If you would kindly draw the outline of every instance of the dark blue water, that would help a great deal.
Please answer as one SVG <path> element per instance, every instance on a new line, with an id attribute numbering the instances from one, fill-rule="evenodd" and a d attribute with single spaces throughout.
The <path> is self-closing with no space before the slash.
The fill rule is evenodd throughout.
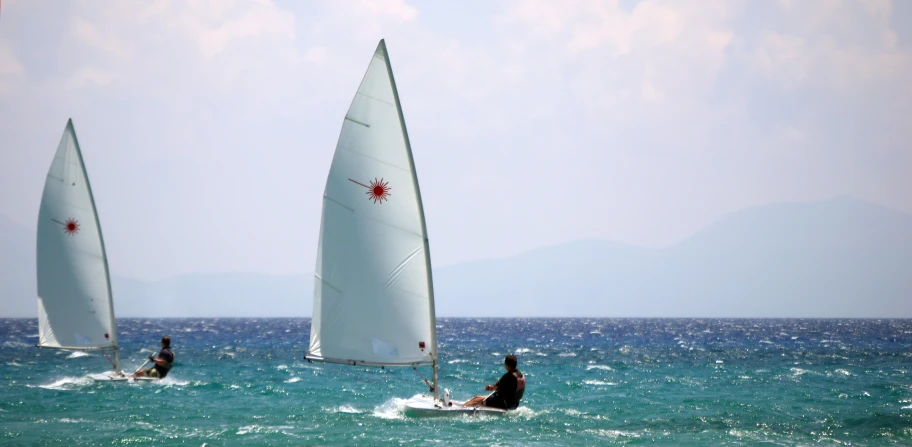
<path id="1" fill-rule="evenodd" d="M 162 335 L 171 335 L 178 361 L 171 375 L 159 384 L 94 382 L 87 376 L 109 368 L 103 355 L 36 349 L 37 320 L 7 319 L 0 323 L 0 444 L 9 445 L 541 445 L 912 445 L 912 320 L 537 319 L 441 319 L 438 324 L 442 362 L 441 382 L 458 400 L 479 394 L 503 372 L 502 359 L 509 352 L 517 355 L 529 385 L 521 408 L 508 416 L 460 417 L 421 419 L 401 415 L 402 400 L 426 390 L 414 370 L 309 363 L 303 360 L 309 337 L 310 319 L 123 319 L 118 321 L 124 368 L 136 368 L 153 350 Z"/>

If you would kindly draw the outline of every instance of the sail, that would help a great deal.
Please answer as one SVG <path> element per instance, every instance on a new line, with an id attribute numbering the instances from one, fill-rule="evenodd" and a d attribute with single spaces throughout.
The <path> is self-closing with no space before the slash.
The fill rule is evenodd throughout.
<path id="1" fill-rule="evenodd" d="M 437 352 L 436 325 L 427 233 L 420 194 L 409 142 L 385 45 L 381 40 L 344 120 L 324 191 L 323 210 L 316 266 L 311 338 L 307 358 L 322 361 L 371 365 L 409 365 L 432 364 Z"/>
<path id="2" fill-rule="evenodd" d="M 39 347 L 91 350 L 96 349 L 117 349 L 117 339 L 107 261 L 102 236 L 90 187 L 71 119 L 67 124 L 46 179 L 39 215 L 37 239 L 37 263 L 39 326 Z"/>

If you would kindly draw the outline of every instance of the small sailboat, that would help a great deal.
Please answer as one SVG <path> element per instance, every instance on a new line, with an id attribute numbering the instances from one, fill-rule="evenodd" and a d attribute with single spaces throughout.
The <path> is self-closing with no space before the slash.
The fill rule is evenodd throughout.
<path id="1" fill-rule="evenodd" d="M 94 200 L 72 121 L 69 119 L 46 178 L 39 214 L 37 236 L 37 270 L 39 337 L 38 347 L 79 351 L 102 351 L 111 363 L 112 371 L 92 377 L 101 380 L 129 380 L 120 369 L 117 336 L 107 258 Z"/>
<path id="2" fill-rule="evenodd" d="M 322 217 L 316 264 L 312 324 L 309 348 L 305 358 L 309 360 L 354 365 L 411 367 L 432 366 L 432 382 L 424 379 L 431 393 L 417 395 L 406 402 L 406 412 L 504 412 L 500 409 L 463 407 L 459 402 L 449 401 L 449 392 L 439 393 L 438 372 L 439 359 L 430 255 L 424 213 L 410 145 L 385 43 L 381 40 L 345 117 L 325 187 Z"/>

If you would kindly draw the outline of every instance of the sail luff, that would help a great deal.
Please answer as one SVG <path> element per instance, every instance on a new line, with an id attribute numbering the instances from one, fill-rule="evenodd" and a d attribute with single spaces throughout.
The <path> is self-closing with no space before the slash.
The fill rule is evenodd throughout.
<path id="1" fill-rule="evenodd" d="M 73 123 L 70 117 L 67 126 L 72 135 L 76 153 L 79 159 L 79 163 L 85 180 L 98 234 L 104 268 L 105 279 L 106 283 L 110 321 L 110 338 L 114 352 L 118 350 L 117 328 L 113 304 L 113 294 L 111 285 L 108 261 L 104 240 L 93 192 L 80 147 Z M 118 361 L 115 359 L 114 369 L 118 369 Z M 119 355 L 114 357 L 119 360 Z"/>
<path id="2" fill-rule="evenodd" d="M 435 301 L 433 285 L 433 277 L 430 256 L 429 241 L 425 215 L 412 151 L 402 108 L 386 45 L 385 40 L 381 39 L 380 43 L 383 53 L 397 111 L 399 115 L 399 120 L 412 173 L 412 178 L 419 211 L 424 248 L 427 282 L 430 306 L 430 333 L 432 337 L 430 344 L 430 351 L 434 360 L 434 387 L 435 399 L 437 396 L 437 387 L 438 383 L 437 366 L 439 355 L 437 348 L 437 339 L 435 305 Z"/>

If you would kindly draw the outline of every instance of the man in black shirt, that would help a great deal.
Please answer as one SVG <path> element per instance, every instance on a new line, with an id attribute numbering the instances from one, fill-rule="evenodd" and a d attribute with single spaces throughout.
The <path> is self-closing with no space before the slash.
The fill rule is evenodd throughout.
<path id="1" fill-rule="evenodd" d="M 505 359 L 504 365 L 507 371 L 494 385 L 486 385 L 485 390 L 494 392 L 488 396 L 476 396 L 465 403 L 464 406 L 485 406 L 506 409 L 513 409 L 517 407 L 524 393 L 525 387 L 525 378 L 521 371 L 517 370 L 517 358 L 513 355 L 508 355 Z"/>
<path id="2" fill-rule="evenodd" d="M 156 377 L 160 379 L 165 378 L 172 367 L 175 357 L 170 348 L 170 339 L 168 336 L 164 336 L 161 341 L 162 349 L 157 356 L 149 355 L 149 360 L 155 363 L 154 367 L 143 370 L 141 369 L 134 373 L 135 377 L 147 376 L 145 377 Z"/>

